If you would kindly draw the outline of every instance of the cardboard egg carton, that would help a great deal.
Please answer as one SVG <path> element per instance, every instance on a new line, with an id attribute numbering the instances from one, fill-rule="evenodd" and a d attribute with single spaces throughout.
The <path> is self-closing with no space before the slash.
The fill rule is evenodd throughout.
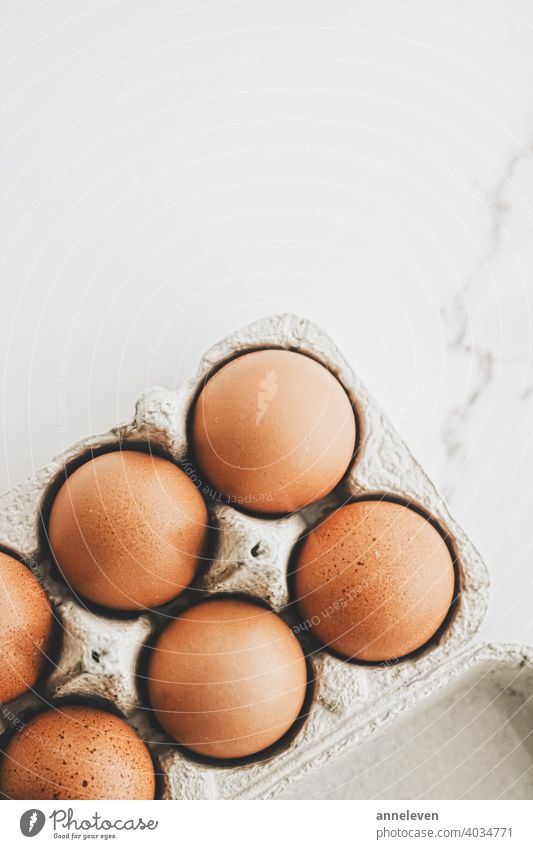
<path id="1" fill-rule="evenodd" d="M 0 733 L 8 731 L 26 711 L 67 698 L 109 702 L 128 719 L 148 742 L 161 777 L 160 796 L 175 799 L 237 798 L 270 798 L 283 791 L 291 781 L 356 745 L 453 680 L 463 665 L 479 657 L 472 645 L 487 608 L 489 581 L 485 564 L 460 526 L 451 517 L 443 499 L 329 337 L 313 323 L 289 314 L 265 318 L 234 333 L 206 353 L 195 377 L 176 391 L 157 387 L 144 392 L 137 404 L 134 420 L 104 435 L 82 441 L 0 499 L 0 541 L 5 548 L 22 555 L 46 588 L 60 621 L 62 636 L 53 664 L 36 689 L 0 710 Z M 347 499 L 370 495 L 389 496 L 419 508 L 439 525 L 451 544 L 456 564 L 457 599 L 446 622 L 428 646 L 406 659 L 373 665 L 346 662 L 324 651 L 311 650 L 310 661 L 313 681 L 303 717 L 291 732 L 265 756 L 234 765 L 198 759 L 172 742 L 153 720 L 145 694 L 144 675 L 147 647 L 169 618 L 204 593 L 239 593 L 261 598 L 287 620 L 308 650 L 309 635 L 299 629 L 297 608 L 291 598 L 287 576 L 295 544 L 305 531 Z M 320 503 L 281 519 L 248 514 L 241 506 L 225 503 L 199 476 L 188 442 L 188 417 L 197 394 L 212 371 L 236 355 L 265 347 L 290 349 L 312 356 L 337 376 L 351 398 L 358 420 L 358 447 L 354 461 L 338 488 Z M 157 612 L 119 617 L 90 607 L 72 594 L 53 565 L 43 531 L 50 502 L 69 464 L 119 444 L 132 447 L 147 444 L 177 461 L 197 486 L 203 486 L 212 524 L 216 527 L 209 565 L 202 571 L 192 588 Z"/>
<path id="2" fill-rule="evenodd" d="M 350 751 L 350 743 L 341 744 L 336 750 L 334 766 L 316 770 L 315 764 L 281 792 L 282 798 L 301 799 L 311 798 L 319 792 L 321 798 L 352 799 L 528 799 L 533 798 L 533 750 L 531 744 L 531 729 L 533 725 L 533 653 L 530 648 L 510 645 L 475 644 L 442 667 L 436 680 L 432 676 L 417 687 L 408 703 L 391 725 L 383 715 L 377 717 L 381 733 L 367 735 L 355 753 Z"/>

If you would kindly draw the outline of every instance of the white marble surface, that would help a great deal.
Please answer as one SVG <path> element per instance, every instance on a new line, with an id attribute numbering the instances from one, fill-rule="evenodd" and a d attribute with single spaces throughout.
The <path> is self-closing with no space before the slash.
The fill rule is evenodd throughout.
<path id="1" fill-rule="evenodd" d="M 456 0 L 225 2 L 86 0 L 4 0 L 0 14 L 0 113 L 2 117 L 0 206 L 2 449 L 0 488 L 7 489 L 76 439 L 130 417 L 136 396 L 149 384 L 175 385 L 190 375 L 205 348 L 234 328 L 267 313 L 291 310 L 316 320 L 335 338 L 440 488 L 488 561 L 494 599 L 483 631 L 490 640 L 533 643 L 532 469 L 533 391 L 531 296 L 533 292 L 533 5 L 525 0 Z"/>

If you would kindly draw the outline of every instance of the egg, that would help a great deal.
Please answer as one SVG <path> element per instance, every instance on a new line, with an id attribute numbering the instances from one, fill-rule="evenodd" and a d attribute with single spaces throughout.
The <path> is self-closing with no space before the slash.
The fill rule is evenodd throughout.
<path id="1" fill-rule="evenodd" d="M 59 799 L 63 800 L 154 799 L 155 777 L 150 753 L 133 728 L 120 718 L 103 710 L 82 706 L 65 706 L 49 710 L 34 717 L 10 740 L 0 766 L 0 792 L 9 799 Z"/>
<path id="2" fill-rule="evenodd" d="M 208 518 L 205 504 L 197 489 L 184 472 L 168 460 L 139 451 L 123 450 L 104 454 L 88 461 L 68 476 L 54 500 L 49 520 L 49 540 L 57 565 L 68 583 L 80 596 L 105 607 L 126 610 L 142 609 L 158 606 L 181 593 L 194 577 L 206 543 Z"/>
<path id="3" fill-rule="evenodd" d="M 0 702 L 5 703 L 14 699 L 30 688 L 34 686 L 42 670 L 51 647 L 53 631 L 53 614 L 45 592 L 37 579 L 27 567 L 13 557 L 0 552 Z"/>
<path id="4" fill-rule="evenodd" d="M 425 645 L 443 623 L 453 599 L 455 578 L 453 560 L 442 536 L 429 521 L 408 507 L 385 500 L 372 500 L 349 504 L 335 511 L 307 536 L 299 553 L 294 578 L 294 585 L 299 608 L 306 625 L 325 646 L 348 658 L 377 662 L 398 659 Z"/>
<path id="5" fill-rule="evenodd" d="M 296 636 L 276 614 L 254 603 L 230 599 L 213 599 L 188 609 L 163 631 L 155 646 L 149 663 L 148 680 L 149 699 L 159 722 L 172 738 L 194 752 L 215 758 L 232 759 L 254 755 L 277 741 L 293 726 L 301 711 L 306 694 L 307 676 L 305 657 Z"/>
<path id="6" fill-rule="evenodd" d="M 345 473 L 354 453 L 356 438 L 356 421 L 348 395 L 338 380 L 323 366 L 310 357 L 288 350 L 266 349 L 245 354 L 227 363 L 208 380 L 199 396 L 193 413 L 191 431 L 194 453 L 201 473 L 228 502 L 256 512 L 270 514 L 296 511 L 324 497 L 337 485 Z"/>

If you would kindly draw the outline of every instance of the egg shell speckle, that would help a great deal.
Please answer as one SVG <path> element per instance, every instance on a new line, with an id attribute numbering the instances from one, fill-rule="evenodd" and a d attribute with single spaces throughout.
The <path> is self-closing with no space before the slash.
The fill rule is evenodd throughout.
<path id="1" fill-rule="evenodd" d="M 34 717 L 10 741 L 0 766 L 0 791 L 8 799 L 153 799 L 155 792 L 155 778 L 152 760 L 147 748 L 132 727 L 115 715 L 102 710 L 81 706 L 59 706 Z"/>
<path id="2" fill-rule="evenodd" d="M 278 740 L 295 723 L 304 702 L 307 684 L 307 669 L 304 655 L 296 636 L 277 615 L 259 605 L 238 600 L 220 599 L 203 603 L 189 609 L 163 631 L 154 648 L 149 667 L 149 697 L 159 722 L 173 738 L 195 752 L 216 758 L 237 758 L 256 754 Z"/>
<path id="3" fill-rule="evenodd" d="M 107 453 L 88 461 L 70 474 L 58 493 L 52 506 L 49 523 L 49 535 L 52 551 L 60 569 L 70 586 L 84 598 L 106 607 L 128 610 L 158 606 L 181 593 L 193 579 L 205 546 L 208 521 L 206 506 L 197 489 L 184 472 L 168 460 L 139 451 L 124 450 Z"/>
<path id="4" fill-rule="evenodd" d="M 45 592 L 37 579 L 25 565 L 14 558 L 4 553 L 0 554 L 0 703 L 9 702 L 34 686 L 42 670 L 51 647 L 53 630 L 53 614 Z"/>
<path id="5" fill-rule="evenodd" d="M 316 637 L 326 646 L 349 658 L 375 662 L 398 659 L 423 646 L 435 633 L 445 619 L 453 599 L 455 577 L 452 557 L 444 539 L 429 521 L 408 507 L 384 500 L 369 500 L 343 506 L 327 517 L 305 540 L 299 554 L 295 578 L 296 593 L 301 614 L 309 623 Z"/>
<path id="6" fill-rule="evenodd" d="M 356 421 L 350 401 L 340 382 L 322 365 L 311 358 L 291 351 L 263 350 L 243 355 L 226 364 L 209 379 L 197 400 L 192 423 L 192 436 L 194 452 L 201 470 L 208 480 L 227 497 L 255 512 L 286 513 L 295 511 L 324 497 L 337 485 L 345 473 L 354 453 L 356 437 Z"/>

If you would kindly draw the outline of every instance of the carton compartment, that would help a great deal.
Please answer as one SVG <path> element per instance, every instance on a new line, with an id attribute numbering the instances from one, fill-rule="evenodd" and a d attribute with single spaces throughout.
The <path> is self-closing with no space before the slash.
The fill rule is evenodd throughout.
<path id="1" fill-rule="evenodd" d="M 533 669 L 525 661 L 517 665 L 507 658 L 495 661 L 485 661 L 467 670 L 457 679 L 404 715 L 385 731 L 338 759 L 334 764 L 312 772 L 282 795 L 285 799 L 316 798 L 318 786 L 324 799 L 533 799 Z"/>

